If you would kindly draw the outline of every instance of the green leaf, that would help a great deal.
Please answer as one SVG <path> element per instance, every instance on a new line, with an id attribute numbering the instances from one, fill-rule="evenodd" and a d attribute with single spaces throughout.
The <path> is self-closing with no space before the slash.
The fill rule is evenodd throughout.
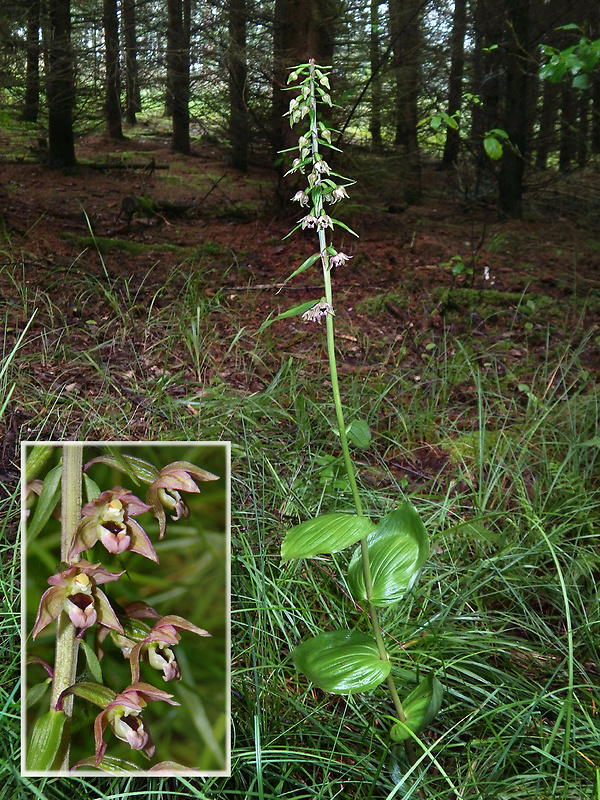
<path id="1" fill-rule="evenodd" d="M 327 692 L 343 694 L 358 691 L 369 691 L 375 688 L 386 679 L 391 670 L 391 662 L 381 660 L 374 640 L 369 636 L 357 631 L 345 631 L 340 630 L 321 634 L 303 642 L 294 649 L 292 656 L 295 667 L 317 686 Z"/>
<path id="2" fill-rule="evenodd" d="M 586 74 L 580 74 L 575 76 L 572 82 L 572 87 L 583 91 L 587 89 L 589 85 L 589 76 Z"/>
<path id="3" fill-rule="evenodd" d="M 494 160 L 498 160 L 502 157 L 503 149 L 501 144 L 495 136 L 486 136 L 483 142 L 484 148 L 487 154 L 490 158 Z"/>
<path id="4" fill-rule="evenodd" d="M 75 695 L 95 704 L 105 709 L 114 699 L 117 693 L 108 687 L 98 683 L 84 681 L 75 684 L 71 686 L 61 695 L 64 701 L 68 695 Z"/>
<path id="5" fill-rule="evenodd" d="M 287 310 L 277 316 L 264 321 L 259 329 L 258 333 L 262 332 L 266 327 L 279 320 L 289 317 L 301 315 L 313 307 L 317 301 L 311 300 Z"/>
<path id="6" fill-rule="evenodd" d="M 371 432 L 368 423 L 362 419 L 354 419 L 351 423 L 347 431 L 347 436 L 354 445 L 362 449 L 366 449 L 370 446 L 371 440 Z"/>
<path id="7" fill-rule="evenodd" d="M 129 476 L 137 486 L 141 481 L 148 484 L 152 484 L 160 472 L 152 464 L 140 458 L 133 456 L 121 453 L 117 450 L 113 450 L 111 454 L 103 455 L 90 460 L 84 465 L 84 473 L 93 463 L 102 463 L 112 467 Z"/>
<path id="8" fill-rule="evenodd" d="M 139 774 L 140 768 L 137 764 L 128 761 L 124 759 L 105 755 L 97 768 L 95 762 L 95 757 L 91 756 L 77 762 L 78 768 L 89 767 L 109 773 L 138 772 Z"/>
<path id="9" fill-rule="evenodd" d="M 47 678 L 44 682 L 36 684 L 28 688 L 26 698 L 26 708 L 31 708 L 41 699 L 48 689 L 51 684 L 51 678 Z"/>
<path id="10" fill-rule="evenodd" d="M 91 675 L 99 684 L 103 684 L 103 678 L 100 663 L 93 649 L 82 639 L 80 642 L 80 647 L 82 648 L 86 658 L 88 669 Z"/>
<path id="11" fill-rule="evenodd" d="M 25 478 L 27 484 L 35 479 L 53 453 L 55 447 L 43 444 L 35 444 L 28 452 L 25 469 Z"/>
<path id="12" fill-rule="evenodd" d="M 369 601 L 376 606 L 388 606 L 400 600 L 416 581 L 421 569 L 429 554 L 429 546 L 426 530 L 415 508 L 406 501 L 396 510 L 387 515 L 367 537 L 367 543 L 371 572 L 373 595 L 367 600 L 361 553 L 361 548 L 357 548 L 351 559 L 348 571 L 348 581 L 354 597 L 360 604 Z"/>
<path id="13" fill-rule="evenodd" d="M 350 233 L 358 238 L 359 238 L 359 235 L 344 223 L 338 219 L 332 218 L 332 222 L 336 225 L 344 229 Z"/>
<path id="14" fill-rule="evenodd" d="M 45 772 L 52 768 L 61 743 L 63 728 L 66 721 L 66 716 L 64 712 L 52 709 L 36 720 L 32 734 L 27 756 L 26 767 L 28 771 Z"/>
<path id="15" fill-rule="evenodd" d="M 311 557 L 320 554 L 337 552 L 355 543 L 369 534 L 373 530 L 374 524 L 366 517 L 337 512 L 319 516 L 293 527 L 286 534 L 281 550 L 281 555 L 284 562 L 293 559 Z"/>
<path id="16" fill-rule="evenodd" d="M 315 263 L 320 257 L 320 252 L 317 252 L 308 257 L 292 274 L 288 276 L 284 282 L 282 288 L 292 279 L 297 275 L 303 272 Z M 278 293 L 282 290 L 279 288 Z"/>
<path id="17" fill-rule="evenodd" d="M 27 545 L 31 544 L 41 531 L 59 502 L 61 494 L 61 477 L 62 465 L 59 465 L 48 472 L 44 480 L 40 496 L 36 506 L 32 520 L 27 525 Z"/>
<path id="18" fill-rule="evenodd" d="M 85 488 L 85 492 L 88 502 L 91 502 L 99 497 L 101 493 L 100 487 L 85 473 L 83 475 L 83 484 Z"/>
<path id="19" fill-rule="evenodd" d="M 432 671 L 402 704 L 406 717 L 405 724 L 396 719 L 396 723 L 392 728 L 390 734 L 393 741 L 400 742 L 410 738 L 410 731 L 416 734 L 425 729 L 437 715 L 441 707 L 443 696 L 443 687 Z"/>

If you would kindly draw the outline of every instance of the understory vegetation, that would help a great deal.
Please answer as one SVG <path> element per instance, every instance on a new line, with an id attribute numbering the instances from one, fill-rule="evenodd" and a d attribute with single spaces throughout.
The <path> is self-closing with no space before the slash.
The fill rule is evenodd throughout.
<path id="1" fill-rule="evenodd" d="M 20 638 L 18 533 L 19 497 L 14 457 L 4 462 L 1 508 L 4 617 L 2 696 L 2 798 L 132 797 L 263 798 L 389 797 L 590 799 L 600 797 L 599 426 L 600 397 L 588 363 L 598 347 L 597 330 L 585 323 L 585 306 L 577 319 L 525 292 L 521 299 L 479 296 L 477 316 L 446 304 L 434 326 L 389 333 L 383 326 L 381 303 L 337 316 L 342 399 L 346 409 L 368 421 L 374 436 L 370 448 L 354 452 L 365 510 L 378 518 L 407 497 L 417 508 L 429 533 L 432 553 L 418 584 L 402 603 L 382 612 L 381 621 L 396 683 L 409 691 L 420 673 L 434 670 L 446 689 L 442 711 L 417 744 L 417 766 L 411 772 L 399 750 L 368 721 L 394 713 L 382 690 L 343 698 L 320 692 L 295 672 L 288 654 L 305 635 L 352 623 L 357 617 L 345 583 L 345 554 L 282 564 L 278 553 L 286 529 L 302 520 L 347 505 L 348 486 L 339 452 L 330 450 L 330 406 L 320 330 L 307 332 L 300 323 L 278 322 L 256 338 L 255 294 L 206 291 L 207 261 L 204 273 L 183 264 L 159 286 L 146 279 L 70 276 L 72 294 L 68 314 L 53 287 L 26 287 L 15 264 L 13 303 L 4 320 L 0 405 L 7 420 L 5 449 L 17 424 L 23 440 L 79 439 L 232 440 L 232 778 L 161 778 L 35 779 L 18 777 Z"/>

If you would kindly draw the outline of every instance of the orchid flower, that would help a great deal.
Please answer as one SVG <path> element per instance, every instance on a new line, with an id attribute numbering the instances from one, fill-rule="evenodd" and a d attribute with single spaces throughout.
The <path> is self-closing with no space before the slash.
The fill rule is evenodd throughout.
<path id="1" fill-rule="evenodd" d="M 80 553 L 92 547 L 99 539 L 110 553 L 120 554 L 127 550 L 136 552 L 158 563 L 158 557 L 148 537 L 141 526 L 132 517 L 150 511 L 151 507 L 120 486 L 113 489 L 102 492 L 99 497 L 85 505 L 82 510 L 82 520 L 78 527 L 69 550 L 68 559 L 71 560 Z"/>
<path id="2" fill-rule="evenodd" d="M 66 612 L 74 626 L 80 630 L 77 635 L 80 639 L 87 629 L 99 621 L 104 626 L 122 633 L 123 629 L 105 594 L 97 588 L 98 584 L 117 580 L 124 572 L 112 573 L 97 564 L 91 564 L 83 559 L 77 563 L 49 577 L 48 582 L 52 586 L 42 596 L 32 633 L 33 640 L 48 625 L 59 616 L 62 611 Z"/>

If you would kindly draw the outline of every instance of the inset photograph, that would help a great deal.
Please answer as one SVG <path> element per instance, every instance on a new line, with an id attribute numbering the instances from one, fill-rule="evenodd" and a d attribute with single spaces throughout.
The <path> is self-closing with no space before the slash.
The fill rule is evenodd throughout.
<path id="1" fill-rule="evenodd" d="M 230 768 L 230 456 L 229 442 L 35 442 L 22 445 L 23 572 L 22 577 L 22 772 L 23 776 L 127 774 L 228 776 Z"/>

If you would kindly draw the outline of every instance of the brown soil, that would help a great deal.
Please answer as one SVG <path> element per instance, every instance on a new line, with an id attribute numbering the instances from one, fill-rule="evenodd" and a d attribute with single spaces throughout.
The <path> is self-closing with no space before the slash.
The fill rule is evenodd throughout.
<path id="1" fill-rule="evenodd" d="M 6 233 L 0 286 L 10 328 L 20 331 L 32 310 L 23 302 L 23 292 L 44 292 L 85 351 L 95 344 L 88 325 L 91 316 L 99 326 L 110 321 L 110 311 L 99 302 L 82 310 L 81 282 L 73 279 L 82 275 L 125 284 L 132 296 L 142 287 L 136 302 L 144 309 L 173 271 L 204 270 L 204 294 L 209 298 L 221 291 L 230 313 L 243 315 L 249 342 L 267 315 L 322 295 L 320 275 L 307 270 L 277 294 L 286 277 L 315 249 L 313 230 L 283 238 L 301 215 L 295 208 L 287 220 L 273 212 L 276 173 L 258 163 L 270 163 L 267 155 L 254 154 L 254 165 L 243 175 L 228 167 L 224 151 L 214 144 L 196 144 L 191 158 L 171 153 L 167 138 L 139 133 L 118 145 L 93 136 L 78 142 L 79 167 L 68 174 L 47 170 L 41 163 L 11 162 L 6 151 L 0 195 Z M 349 152 L 339 169 L 359 178 L 349 200 L 332 210 L 361 237 L 335 232 L 336 247 L 354 257 L 333 275 L 342 348 L 341 372 L 373 368 L 395 342 L 419 339 L 420 353 L 442 328 L 458 334 L 468 328 L 485 341 L 509 335 L 515 340 L 513 359 L 517 361 L 532 329 L 539 329 L 540 355 L 548 343 L 541 329 L 554 318 L 554 338 L 582 334 L 596 323 L 600 299 L 600 232 L 597 219 L 583 219 L 580 204 L 566 210 L 551 199 L 563 196 L 555 184 L 529 194 L 525 221 L 498 221 L 495 206 L 470 205 L 455 192 L 456 174 L 425 169 L 423 205 L 405 207 L 396 199 L 402 194 L 398 179 L 382 162 L 372 162 L 368 154 Z M 520 303 L 510 298 L 493 318 L 483 312 L 485 294 L 474 304 L 454 304 L 469 278 L 453 278 L 448 262 L 457 255 L 474 268 L 473 289 L 523 294 L 524 300 L 543 294 L 549 315 L 519 316 Z M 279 352 L 321 357 L 321 347 L 297 316 L 268 330 L 277 339 Z M 218 376 L 235 387 L 254 391 L 264 386 L 281 364 L 277 357 L 243 372 L 223 354 Z M 189 205 L 181 217 L 139 212 L 129 222 L 120 213 L 124 197 L 144 195 L 157 202 Z M 31 376 L 56 391 L 82 379 L 81 366 L 30 364 Z M 599 347 L 593 336 L 582 357 L 593 379 L 599 374 Z M 42 303 L 31 333 L 52 330 L 52 315 Z M 97 240 L 121 240 L 120 249 L 104 250 L 102 259 L 90 239 L 90 228 Z M 112 364 L 131 378 L 131 353 L 124 348 Z M 165 365 L 147 357 L 145 380 L 161 372 Z M 377 311 L 359 302 L 388 292 Z M 130 391 L 138 391 L 142 378 L 133 376 Z M 136 169 L 110 169 L 114 166 L 136 163 Z M 127 252 L 127 243 L 149 246 Z M 106 164 L 105 170 L 91 167 L 90 162 Z M 184 364 L 187 352 L 183 346 L 179 359 Z M 25 355 L 40 342 L 25 345 Z M 84 379 L 79 389 L 92 391 Z M 364 340 L 380 346 L 366 347 Z"/>

